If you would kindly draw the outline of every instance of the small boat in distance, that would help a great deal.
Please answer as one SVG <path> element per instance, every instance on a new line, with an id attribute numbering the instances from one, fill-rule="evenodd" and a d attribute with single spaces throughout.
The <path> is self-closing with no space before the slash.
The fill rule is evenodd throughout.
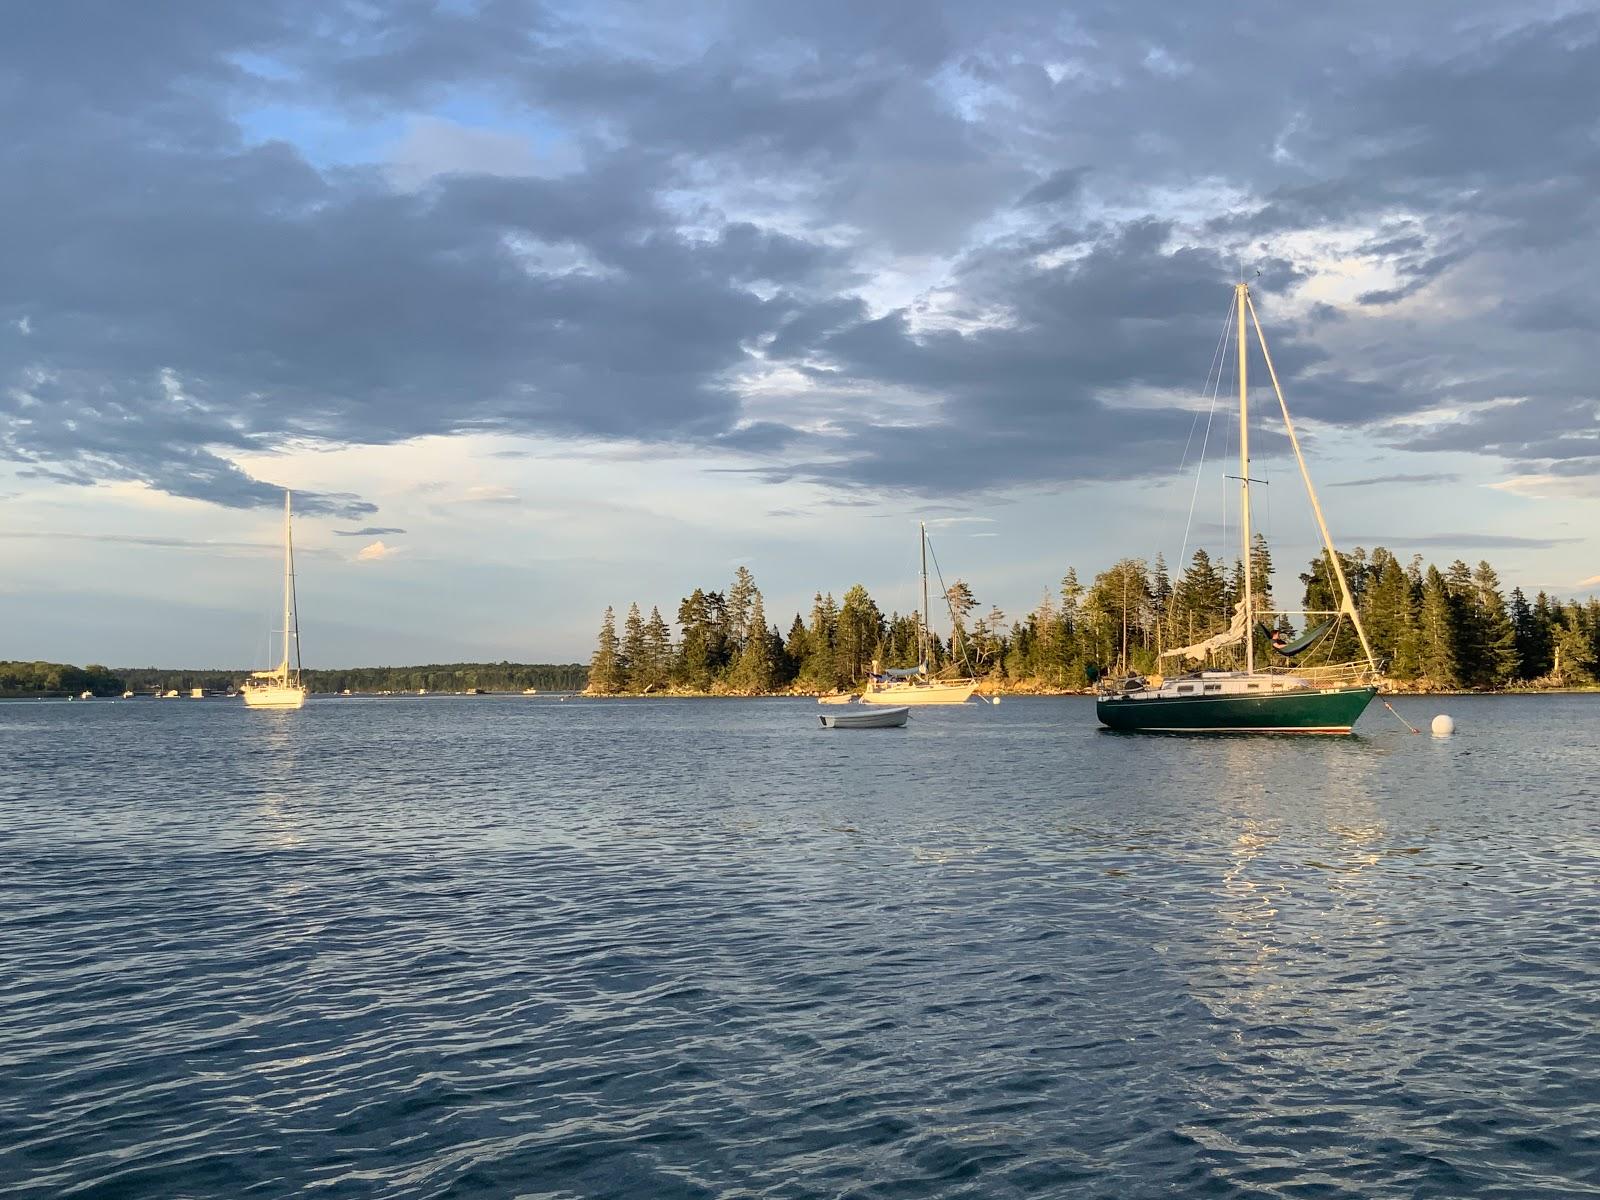
<path id="1" fill-rule="evenodd" d="M 909 715 L 909 707 L 886 708 L 882 707 L 848 712 L 819 715 L 819 720 L 823 728 L 839 729 L 898 728 L 906 725 Z"/>
<path id="2" fill-rule="evenodd" d="M 966 703 L 978 688 L 978 680 L 970 677 L 941 678 L 930 674 L 930 635 L 927 562 L 928 546 L 925 523 L 919 523 L 920 536 L 922 608 L 918 632 L 919 663 L 914 668 L 881 670 L 876 662 L 860 697 L 860 703 L 883 705 L 953 705 Z"/>
<path id="3" fill-rule="evenodd" d="M 307 690 L 303 682 L 300 658 L 293 561 L 290 492 L 284 491 L 284 547 L 282 656 L 278 666 L 270 670 L 253 672 L 241 689 L 246 706 L 251 708 L 298 709 L 305 703 Z"/>
<path id="4" fill-rule="evenodd" d="M 859 697 L 853 693 L 819 696 L 817 702 L 824 705 L 839 705 L 855 703 Z"/>
<path id="5" fill-rule="evenodd" d="M 1318 500 L 1246 283 L 1235 285 L 1239 413 L 1241 564 L 1242 593 L 1228 628 L 1193 645 L 1163 652 L 1160 657 L 1177 659 L 1181 672 L 1187 663 L 1202 663 L 1221 650 L 1242 645 L 1243 670 L 1189 670 L 1172 678 L 1132 674 L 1105 681 L 1098 690 L 1096 713 L 1100 723 L 1115 731 L 1185 733 L 1298 733 L 1347 735 L 1376 693 L 1382 677 Z M 1337 610 L 1295 613 L 1259 611 L 1254 597 L 1247 397 L 1248 323 L 1252 324 L 1283 416 L 1284 428 L 1298 464 L 1340 600 Z M 1269 632 L 1258 623 L 1258 617 L 1293 615 L 1322 621 L 1293 642 L 1274 645 L 1273 654 L 1287 660 L 1322 642 L 1344 618 L 1350 619 L 1366 661 L 1305 667 L 1293 665 L 1257 669 L 1256 641 Z"/>

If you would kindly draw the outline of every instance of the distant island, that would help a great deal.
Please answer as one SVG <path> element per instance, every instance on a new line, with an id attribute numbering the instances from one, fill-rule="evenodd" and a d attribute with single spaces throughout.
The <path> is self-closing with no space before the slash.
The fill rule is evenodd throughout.
<path id="1" fill-rule="evenodd" d="M 500 691 L 579 691 L 587 685 L 587 670 L 582 664 L 522 664 L 501 662 L 306 670 L 303 677 L 312 693 L 427 691 L 431 692 Z M 0 661 L 0 696 L 15 698 L 31 696 L 75 696 L 87 691 L 96 696 L 119 696 L 127 690 L 146 695 L 174 690 L 186 696 L 196 687 L 208 692 L 225 692 L 250 675 L 250 668 L 228 669 L 109 668 L 95 664 L 80 668 L 69 664 Z"/>
<path id="2" fill-rule="evenodd" d="M 857 690 L 874 662 L 888 668 L 912 668 L 918 661 L 918 615 L 883 611 L 860 583 L 836 600 L 832 593 L 816 592 L 809 616 L 795 615 L 786 634 L 768 620 L 761 591 L 749 569 L 741 566 L 725 591 L 699 588 L 678 602 L 675 633 L 655 605 L 645 618 L 638 603 L 630 604 L 619 631 L 615 608 L 606 609 L 588 671 L 587 692 L 602 696 L 823 694 Z M 1519 587 L 1504 596 L 1496 570 L 1486 561 L 1472 567 L 1458 559 L 1443 570 L 1415 555 L 1406 563 L 1382 547 L 1340 555 L 1375 654 L 1386 664 L 1389 691 L 1416 692 L 1584 689 L 1596 686 L 1600 651 L 1600 599 L 1561 601 L 1541 592 L 1530 602 Z M 1214 559 L 1202 548 L 1175 579 L 1163 560 L 1122 559 L 1084 586 L 1070 567 L 1031 612 L 1013 620 L 995 606 L 982 616 L 971 586 L 957 578 L 942 596 L 952 636 L 932 639 L 932 670 L 952 666 L 986 679 L 985 691 L 1083 693 L 1119 661 L 1141 673 L 1159 672 L 1161 648 L 1188 645 L 1226 628 L 1244 585 L 1241 562 Z M 1304 610 L 1329 610 L 1337 607 L 1328 559 L 1319 556 L 1300 577 Z M 1354 631 L 1346 621 L 1315 651 L 1318 658 L 1339 663 L 1362 657 Z M 1252 553 L 1252 589 L 1271 608 L 1272 561 L 1266 540 L 1257 534 Z M 1263 632 L 1258 641 L 1258 661 L 1285 663 Z M 1288 619 L 1279 617 L 1275 632 L 1291 633 Z"/>

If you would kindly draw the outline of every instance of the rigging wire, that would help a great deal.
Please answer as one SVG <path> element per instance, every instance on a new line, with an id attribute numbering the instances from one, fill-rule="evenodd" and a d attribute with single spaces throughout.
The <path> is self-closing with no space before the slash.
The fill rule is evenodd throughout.
<path id="1" fill-rule="evenodd" d="M 1220 392 L 1221 379 L 1226 365 L 1229 340 L 1235 318 L 1235 305 L 1230 305 L 1206 381 L 1206 386 L 1211 392 L 1205 432 L 1195 472 L 1195 478 L 1178 561 L 1174 565 L 1174 569 L 1181 571 L 1186 560 L 1189 541 L 1212 424 Z M 1180 472 L 1187 460 L 1189 447 L 1187 442 L 1179 468 Z"/>

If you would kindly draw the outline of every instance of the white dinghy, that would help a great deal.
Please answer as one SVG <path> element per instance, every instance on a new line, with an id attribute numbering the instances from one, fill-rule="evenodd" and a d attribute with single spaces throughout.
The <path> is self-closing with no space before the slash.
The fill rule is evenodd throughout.
<path id="1" fill-rule="evenodd" d="M 896 728 L 906 726 L 909 713 L 909 707 L 884 708 L 874 707 L 861 710 L 820 715 L 819 719 L 823 727 L 845 729 Z"/>

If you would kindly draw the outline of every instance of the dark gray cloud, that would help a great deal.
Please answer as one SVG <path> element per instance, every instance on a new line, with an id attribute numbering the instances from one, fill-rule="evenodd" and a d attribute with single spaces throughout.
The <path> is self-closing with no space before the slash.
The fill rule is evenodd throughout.
<path id="1" fill-rule="evenodd" d="M 1600 16 L 1537 6 L 1354 3 L 1319 12 L 1250 4 L 1222 23 L 1164 4 L 909 4 L 607 6 L 573 11 L 522 0 L 462 4 L 173 0 L 136 6 L 106 3 L 42 6 L 0 43 L 0 449 L 33 473 L 77 483 L 119 478 L 236 507 L 276 503 L 278 489 L 229 461 L 308 439 L 360 444 L 477 431 L 640 441 L 750 455 L 757 475 L 935 492 L 1169 471 L 1192 420 L 1172 399 L 1197 394 L 1236 269 L 1247 260 L 1297 414 L 1354 427 L 1438 405 L 1520 397 L 1515 429 L 1494 408 L 1414 436 L 1408 449 L 1461 449 L 1564 472 L 1594 457 L 1590 339 L 1600 308 L 1594 279 L 1600 146 L 1593 138 L 1593 81 L 1600 73 Z M 373 129 L 425 113 L 471 111 L 552 151 L 549 164 L 409 178 L 398 188 Z M 1382 279 L 1346 306 L 1308 305 L 1295 292 L 1323 266 L 1319 237 L 1364 230 L 1351 255 Z M 871 285 L 881 266 L 944 280 L 936 295 L 882 302 Z M 780 366 L 806 385 L 747 408 L 738 380 Z M 302 509 L 357 518 L 373 508 L 356 496 L 306 496 Z M 1386 314 L 1426 293 L 1448 317 L 1413 316 L 1399 337 Z"/>
<path id="2" fill-rule="evenodd" d="M 336 536 L 355 537 L 398 535 L 406 533 L 405 529 L 394 527 L 379 527 L 369 526 L 360 529 L 350 530 L 336 529 L 332 531 Z"/>

